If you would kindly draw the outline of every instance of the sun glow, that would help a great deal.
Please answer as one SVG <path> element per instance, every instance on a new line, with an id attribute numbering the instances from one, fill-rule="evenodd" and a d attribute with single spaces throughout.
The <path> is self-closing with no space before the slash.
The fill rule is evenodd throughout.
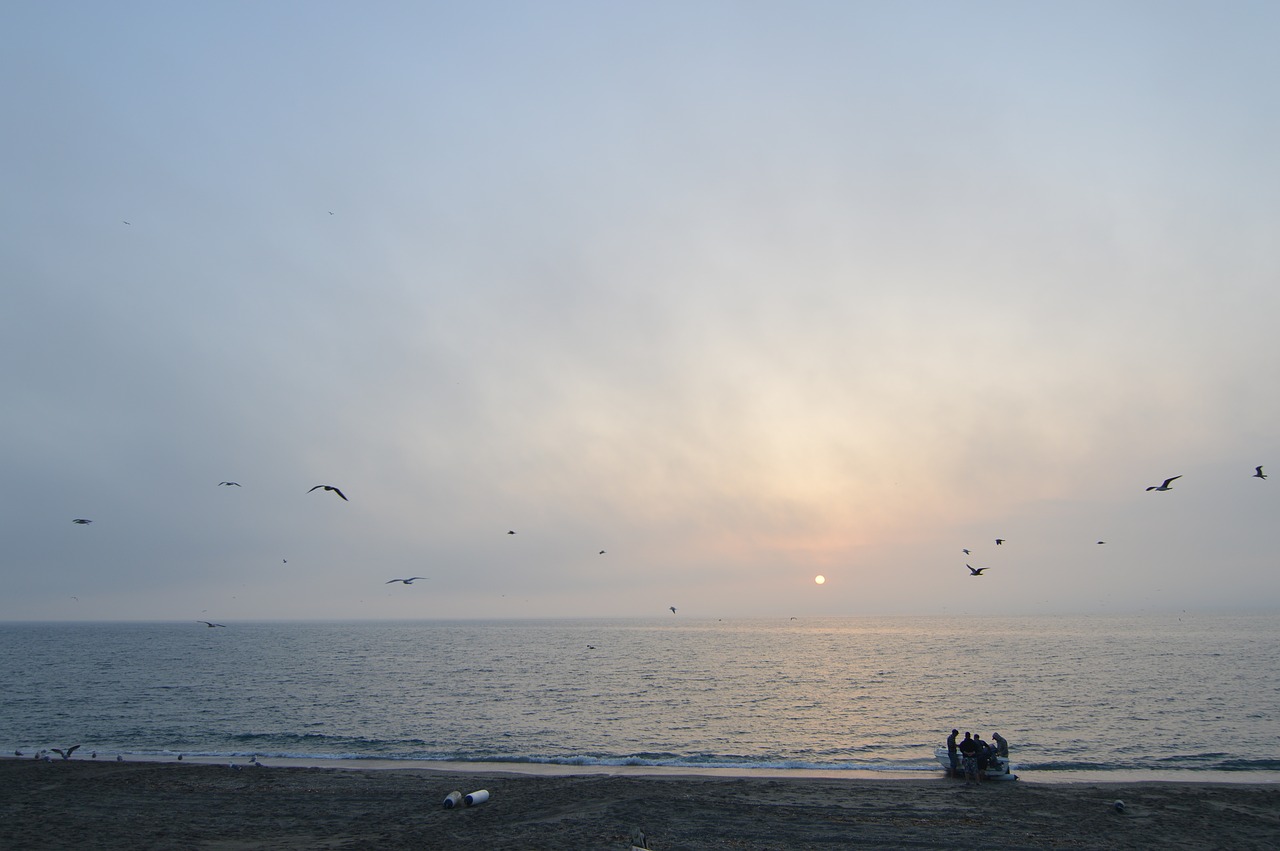
<path id="1" fill-rule="evenodd" d="M 814 577 L 815 584 L 821 585 L 825 583 L 826 579 L 824 575 L 818 575 Z"/>

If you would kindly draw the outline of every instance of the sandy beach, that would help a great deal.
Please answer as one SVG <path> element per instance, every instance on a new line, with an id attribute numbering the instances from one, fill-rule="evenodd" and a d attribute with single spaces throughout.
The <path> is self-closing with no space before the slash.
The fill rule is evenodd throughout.
<path id="1" fill-rule="evenodd" d="M 911 780 L 607 775 L 537 775 L 490 772 L 263 767 L 116 761 L 0 759 L 0 848 L 167 849 L 630 849 L 634 830 L 644 831 L 650 849 L 828 849 L 840 847 L 922 848 L 989 847 L 1038 849 L 1241 848 L 1280 848 L 1280 785 L 1164 783 L 1069 784 L 991 783 L 975 786 L 941 778 Z M 442 801 L 454 789 L 466 794 L 484 788 L 491 798 L 479 806 L 444 809 Z"/>

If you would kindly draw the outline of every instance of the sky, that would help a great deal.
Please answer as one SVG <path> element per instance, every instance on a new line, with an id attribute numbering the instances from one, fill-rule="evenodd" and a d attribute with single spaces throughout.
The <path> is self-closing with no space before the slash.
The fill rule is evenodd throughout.
<path id="1" fill-rule="evenodd" d="M 1273 611 L 1279 608 L 1280 346 L 1273 329 L 1280 310 L 1280 7 L 1268 2 L 472 2 L 17 2 L 0 6 L 0 260 L 0 620 L 600 617 L 741 617 Z"/>

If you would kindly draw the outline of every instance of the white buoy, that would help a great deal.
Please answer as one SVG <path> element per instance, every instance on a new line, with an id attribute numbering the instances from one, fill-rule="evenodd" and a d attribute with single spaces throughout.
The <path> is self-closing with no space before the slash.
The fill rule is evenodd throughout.
<path id="1" fill-rule="evenodd" d="M 481 804 L 485 802 L 489 799 L 489 792 L 486 790 L 478 790 L 465 796 L 463 800 L 466 806 L 469 807 Z"/>
<path id="2" fill-rule="evenodd" d="M 447 809 L 456 807 L 461 802 L 462 794 L 460 791 L 455 790 L 448 794 L 443 801 L 443 806 Z"/>

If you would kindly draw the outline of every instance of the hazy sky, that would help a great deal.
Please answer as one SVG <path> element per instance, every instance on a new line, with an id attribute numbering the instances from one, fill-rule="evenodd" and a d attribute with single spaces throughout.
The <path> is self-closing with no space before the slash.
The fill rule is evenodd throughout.
<path id="1" fill-rule="evenodd" d="M 563 616 L 784 617 L 814 614 L 1175 611 L 1280 606 L 1280 344 L 1274 331 L 1280 308 L 1280 7 L 1271 2 L 208 2 L 14 2 L 0 6 L 0 260 L 0 619 L 172 619 Z M 336 484 L 351 501 L 308 487 Z M 1143 490 L 1179 474 L 1171 492 Z"/>

